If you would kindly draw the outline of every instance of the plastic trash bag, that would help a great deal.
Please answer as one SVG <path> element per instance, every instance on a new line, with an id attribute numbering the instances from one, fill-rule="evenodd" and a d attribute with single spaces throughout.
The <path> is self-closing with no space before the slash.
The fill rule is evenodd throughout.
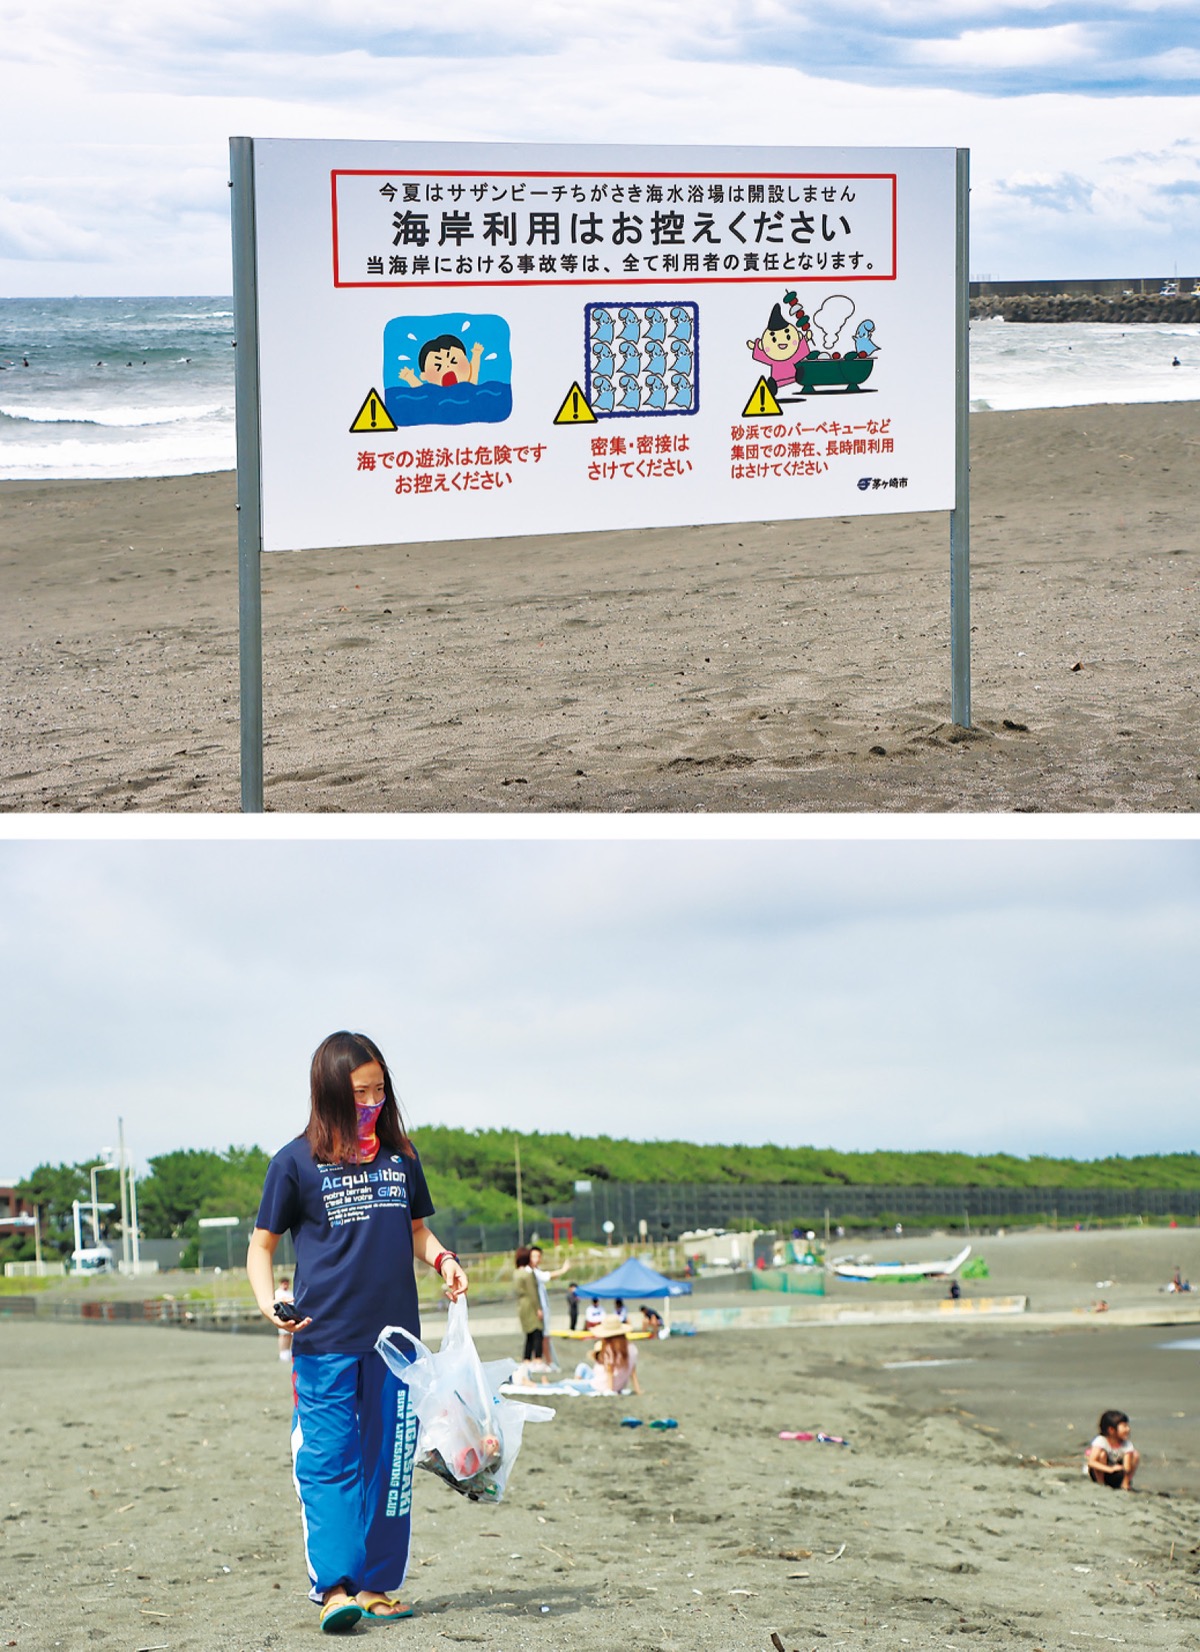
<path id="1" fill-rule="evenodd" d="M 376 1350 L 408 1388 L 420 1423 L 415 1466 L 437 1474 L 454 1490 L 474 1501 L 500 1502 L 519 1451 L 525 1422 L 553 1420 L 555 1409 L 501 1396 L 499 1391 L 517 1365 L 511 1358 L 482 1364 L 469 1331 L 465 1298 L 460 1298 L 449 1306 L 446 1330 L 436 1354 L 403 1327 L 385 1326 L 377 1339 Z M 409 1359 L 391 1344 L 391 1337 L 403 1337 L 416 1351 Z"/>

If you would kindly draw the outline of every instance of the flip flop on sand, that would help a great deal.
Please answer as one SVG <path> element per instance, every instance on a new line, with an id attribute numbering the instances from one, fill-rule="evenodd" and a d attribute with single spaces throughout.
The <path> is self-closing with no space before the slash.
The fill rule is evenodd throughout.
<path id="1" fill-rule="evenodd" d="M 360 1592 L 357 1597 L 357 1602 L 364 1616 L 374 1622 L 393 1622 L 411 1618 L 414 1614 L 414 1607 L 381 1593 L 373 1592 Z"/>
<path id="2" fill-rule="evenodd" d="M 363 1610 L 357 1601 L 344 1594 L 333 1596 L 322 1605 L 320 1613 L 320 1630 L 326 1633 L 339 1633 L 351 1630 L 363 1615 Z"/>

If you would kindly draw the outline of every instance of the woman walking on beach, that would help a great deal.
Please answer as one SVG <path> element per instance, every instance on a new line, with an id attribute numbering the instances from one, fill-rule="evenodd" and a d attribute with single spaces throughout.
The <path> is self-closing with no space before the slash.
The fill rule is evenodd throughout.
<path id="1" fill-rule="evenodd" d="M 425 1224 L 433 1209 L 417 1151 L 403 1126 L 386 1061 L 367 1036 L 342 1031 L 326 1037 L 313 1056 L 307 1129 L 272 1158 L 247 1256 L 247 1271 L 260 1311 L 274 1326 L 294 1332 L 292 1448 L 295 1480 L 301 1501 L 306 1562 L 323 1632 L 348 1631 L 362 1617 L 388 1622 L 413 1615 L 394 1595 L 405 1579 L 409 1552 L 411 1481 L 417 1426 L 405 1386 L 374 1351 L 377 1334 L 390 1323 L 420 1334 L 414 1262 L 418 1258 L 438 1272 L 452 1301 L 467 1291 L 466 1273 Z M 281 1234 L 291 1232 L 296 1252 L 294 1324 L 285 1325 L 274 1302 L 273 1256 Z"/>

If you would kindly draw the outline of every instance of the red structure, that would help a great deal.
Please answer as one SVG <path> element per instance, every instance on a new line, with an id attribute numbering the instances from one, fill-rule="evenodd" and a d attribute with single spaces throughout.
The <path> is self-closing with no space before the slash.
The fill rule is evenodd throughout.
<path id="1" fill-rule="evenodd" d="M 18 1194 L 13 1184 L 0 1184 L 0 1218 L 32 1217 L 35 1213 L 33 1205 Z"/>

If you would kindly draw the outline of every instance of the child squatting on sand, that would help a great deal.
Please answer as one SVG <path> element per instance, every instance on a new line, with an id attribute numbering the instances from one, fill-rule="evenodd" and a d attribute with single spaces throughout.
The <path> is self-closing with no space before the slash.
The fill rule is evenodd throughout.
<path id="1" fill-rule="evenodd" d="M 1116 1489 L 1132 1490 L 1132 1480 L 1141 1458 L 1130 1440 L 1131 1428 L 1128 1416 L 1120 1410 L 1107 1410 L 1100 1416 L 1097 1435 L 1086 1449 L 1084 1469 L 1094 1482 Z"/>
<path id="2" fill-rule="evenodd" d="M 404 1129 L 385 1059 L 369 1037 L 342 1031 L 325 1038 L 312 1059 L 310 1113 L 305 1131 L 275 1154 L 269 1166 L 247 1257 L 247 1271 L 259 1308 L 275 1328 L 293 1330 L 293 1464 L 302 1510 L 306 1565 L 323 1632 L 347 1631 L 361 1618 L 388 1622 L 411 1616 L 413 1609 L 393 1597 L 405 1580 L 409 1553 L 411 1484 L 416 1428 L 408 1426 L 408 1390 L 374 1349 L 378 1333 L 389 1324 L 420 1334 L 414 1262 L 418 1257 L 439 1273 L 451 1301 L 467 1291 L 466 1273 L 425 1224 L 433 1208 L 416 1148 Z M 280 1318 L 274 1295 L 273 1256 L 281 1234 L 291 1232 L 295 1249 L 294 1324 Z"/>

